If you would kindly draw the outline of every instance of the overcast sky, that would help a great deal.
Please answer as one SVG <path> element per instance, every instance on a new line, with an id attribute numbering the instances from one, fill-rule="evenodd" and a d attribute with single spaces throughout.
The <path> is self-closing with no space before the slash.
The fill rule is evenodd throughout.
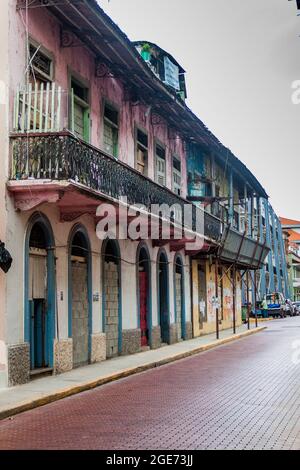
<path id="1" fill-rule="evenodd" d="M 144 39 L 158 44 L 173 55 L 185 69 L 189 96 L 188 105 L 204 122 L 212 132 L 244 162 L 262 183 L 270 197 L 271 203 L 279 215 L 300 220 L 300 165 L 299 161 L 300 135 L 300 106 L 292 103 L 292 82 L 300 79 L 300 16 L 297 18 L 296 1 L 280 0 L 252 0 L 248 2 L 238 0 L 99 0 L 100 5 L 132 40 Z"/>

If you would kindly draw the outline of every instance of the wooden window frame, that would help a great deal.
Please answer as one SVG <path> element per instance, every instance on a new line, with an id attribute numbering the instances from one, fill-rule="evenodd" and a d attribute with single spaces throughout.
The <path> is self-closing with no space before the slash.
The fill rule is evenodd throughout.
<path id="1" fill-rule="evenodd" d="M 156 150 L 157 150 L 157 146 L 161 147 L 164 150 L 165 154 L 164 162 L 165 162 L 164 182 L 164 183 L 165 184 L 160 186 L 166 187 L 167 183 L 167 156 L 166 145 L 163 144 L 160 140 L 156 139 L 154 139 L 154 147 L 155 167 L 155 181 L 157 184 L 161 184 L 159 183 L 158 166 L 158 159 L 163 160 L 162 158 L 158 156 Z"/>
<path id="2" fill-rule="evenodd" d="M 172 156 L 172 191 L 176 194 L 180 196 L 182 192 L 182 163 L 181 159 L 178 155 L 174 154 Z M 175 168 L 174 165 L 174 160 L 176 160 L 179 162 L 180 166 L 180 171 Z M 176 175 L 180 177 L 180 184 L 175 184 L 175 180 L 174 176 Z M 179 192 L 178 194 L 177 187 L 179 188 Z"/>
<path id="3" fill-rule="evenodd" d="M 55 57 L 53 53 L 46 48 L 33 38 L 29 36 L 29 49 L 30 51 L 30 46 L 32 46 L 37 49 L 39 49 L 39 52 L 45 56 L 45 57 L 51 61 L 50 68 L 50 74 L 49 76 L 42 71 L 37 68 L 33 66 L 34 72 L 36 77 L 46 82 L 53 82 L 55 78 Z M 27 57 L 27 52 L 25 49 L 25 54 Z M 31 66 L 30 69 L 31 71 Z"/>
<path id="4" fill-rule="evenodd" d="M 138 172 L 138 161 L 137 156 L 138 150 L 138 146 L 141 146 L 146 153 L 145 171 L 144 175 L 148 177 L 149 163 L 149 134 L 146 129 L 145 129 L 138 125 L 135 125 L 134 136 L 135 134 L 135 168 Z M 148 144 L 147 148 L 143 143 L 142 145 L 142 143 L 138 141 L 138 133 L 139 131 L 143 133 L 143 134 L 147 136 Z"/>
<path id="5" fill-rule="evenodd" d="M 114 103 L 109 100 L 110 99 L 103 98 L 102 103 L 102 123 L 103 127 L 102 134 L 102 146 L 104 151 L 107 152 L 105 148 L 104 147 L 104 138 L 105 122 L 116 129 L 117 129 L 118 135 L 115 151 L 113 152 L 112 156 L 117 159 L 119 158 L 119 153 L 120 123 L 120 107 L 118 106 Z M 105 116 L 105 110 L 106 106 L 117 112 L 118 115 L 117 124 L 114 123 L 107 118 Z"/>
<path id="6" fill-rule="evenodd" d="M 88 143 L 90 143 L 91 128 L 90 109 L 90 86 L 88 81 L 79 75 L 75 72 L 69 68 L 68 75 L 68 88 L 70 91 L 70 103 L 69 110 L 70 108 L 69 125 L 71 130 L 74 134 L 74 106 L 75 100 L 84 110 L 84 120 L 83 124 L 84 128 L 84 133 L 83 140 Z M 87 100 L 84 100 L 74 94 L 72 87 L 72 81 L 76 83 L 81 87 L 86 89 L 88 94 L 87 96 Z"/>

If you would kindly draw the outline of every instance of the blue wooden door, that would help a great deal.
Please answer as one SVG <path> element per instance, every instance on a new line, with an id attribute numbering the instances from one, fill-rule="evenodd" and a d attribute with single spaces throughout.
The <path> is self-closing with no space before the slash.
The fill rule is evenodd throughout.
<path id="1" fill-rule="evenodd" d="M 31 310 L 31 335 L 30 348 L 31 368 L 33 369 L 45 367 L 48 367 L 47 355 L 46 346 L 46 314 L 45 303 L 44 299 L 35 299 L 30 302 Z"/>
<path id="2" fill-rule="evenodd" d="M 36 306 L 35 311 L 35 367 L 40 368 L 44 366 L 44 316 L 43 301 L 35 301 Z"/>
<path id="3" fill-rule="evenodd" d="M 34 329 L 34 324 L 35 326 L 34 317 L 34 302 L 33 300 L 29 302 L 30 316 L 30 357 L 31 369 L 34 369 L 35 365 L 35 347 L 34 336 L 35 338 Z"/>

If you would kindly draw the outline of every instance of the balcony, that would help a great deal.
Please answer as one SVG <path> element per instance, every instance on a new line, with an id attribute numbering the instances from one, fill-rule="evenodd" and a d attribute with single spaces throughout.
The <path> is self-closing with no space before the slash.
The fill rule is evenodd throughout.
<path id="1" fill-rule="evenodd" d="M 270 250 L 266 243 L 262 243 L 249 237 L 244 234 L 242 234 L 234 229 L 228 227 L 227 232 L 224 232 L 223 239 L 219 253 L 222 260 L 230 263 L 234 263 L 241 268 L 252 269 L 262 269 L 264 265 L 264 262 Z"/>
<path id="2" fill-rule="evenodd" d="M 76 137 L 73 130 L 67 130 L 69 122 L 75 121 L 68 118 L 69 110 L 69 95 L 54 83 L 34 86 L 17 93 L 15 103 L 14 129 L 11 135 L 12 162 L 9 189 L 14 194 L 16 208 L 22 210 L 31 210 L 45 202 L 57 203 L 60 210 L 62 221 L 71 221 L 84 214 L 88 213 L 95 216 L 97 208 L 101 202 L 110 201 L 115 204 L 127 198 L 126 203 L 130 206 L 143 205 L 147 213 L 152 215 L 153 205 L 165 205 L 170 208 L 176 206 L 181 209 L 161 217 L 169 219 L 173 227 L 183 227 L 196 234 L 204 236 L 204 249 L 220 247 L 220 255 L 224 261 L 235 262 L 239 265 L 257 268 L 265 259 L 268 249 L 234 230 L 229 228 L 225 216 L 222 220 L 153 181 L 122 162 Z M 187 206 L 193 215 L 187 224 L 182 215 Z M 200 219 L 201 229 L 200 233 L 197 223 Z M 179 241 L 174 247 L 182 247 Z"/>
<path id="3" fill-rule="evenodd" d="M 82 189 L 92 191 L 96 204 L 99 205 L 99 200 L 109 200 L 115 203 L 127 197 L 127 202 L 131 207 L 141 203 L 150 215 L 152 206 L 165 204 L 171 207 L 176 204 L 184 212 L 185 205 L 188 205 L 192 213 L 192 224 L 188 227 L 195 233 L 197 229 L 196 220 L 199 215 L 204 222 L 204 236 L 207 241 L 216 244 L 220 242 L 222 234 L 222 224 L 220 220 L 191 203 L 178 196 L 168 189 L 159 185 L 129 166 L 79 139 L 66 130 L 59 132 L 32 132 L 26 133 L 18 132 L 11 134 L 12 158 L 11 181 L 9 189 L 16 192 L 21 191 L 18 186 L 24 186 L 28 193 L 28 186 L 36 186 L 42 198 L 44 193 L 50 182 L 55 184 L 56 191 L 60 192 L 65 188 L 57 183 L 72 182 L 82 193 Z M 182 223 L 182 218 L 176 219 L 176 217 L 170 220 L 176 224 Z"/>

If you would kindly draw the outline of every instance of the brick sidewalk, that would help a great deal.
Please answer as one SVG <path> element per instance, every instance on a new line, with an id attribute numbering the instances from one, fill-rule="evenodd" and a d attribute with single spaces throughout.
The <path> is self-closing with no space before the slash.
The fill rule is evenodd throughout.
<path id="1" fill-rule="evenodd" d="M 265 330 L 242 340 L 232 342 L 203 353 L 145 372 L 27 412 L 0 422 L 0 449 L 12 450 L 21 449 L 128 450 L 159 450 L 163 451 L 209 449 L 283 449 L 300 449 L 300 413 L 299 364 L 294 360 L 295 342 L 300 340 L 300 316 L 271 322 Z"/>
<path id="2" fill-rule="evenodd" d="M 215 334 L 208 335 L 198 338 L 163 347 L 157 350 L 152 350 L 129 356 L 119 357 L 96 364 L 83 367 L 60 375 L 38 379 L 26 384 L 8 389 L 0 390 L 0 419 L 49 403 L 122 378 L 197 354 L 207 350 L 263 330 L 266 326 L 260 326 L 256 329 L 252 324 L 249 332 L 246 324 L 238 328 L 235 337 L 232 333 L 232 329 L 220 332 L 220 339 L 216 340 Z"/>

